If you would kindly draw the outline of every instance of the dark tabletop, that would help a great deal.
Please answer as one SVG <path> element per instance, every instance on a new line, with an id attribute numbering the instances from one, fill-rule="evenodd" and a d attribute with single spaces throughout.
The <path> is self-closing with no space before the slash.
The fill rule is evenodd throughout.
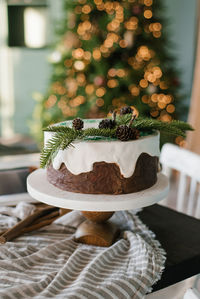
<path id="1" fill-rule="evenodd" d="M 154 205 L 145 208 L 138 214 L 140 218 L 156 235 L 156 237 L 160 242 L 167 254 L 167 258 L 165 268 L 160 281 L 159 281 L 154 285 L 153 290 L 154 291 L 161 289 L 176 283 L 192 276 L 200 273 L 200 220 L 194 218 L 170 209 L 159 205 Z"/>

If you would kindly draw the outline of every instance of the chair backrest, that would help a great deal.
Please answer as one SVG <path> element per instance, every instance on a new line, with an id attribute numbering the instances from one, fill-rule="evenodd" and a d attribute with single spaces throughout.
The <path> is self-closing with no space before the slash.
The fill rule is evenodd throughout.
<path id="1" fill-rule="evenodd" d="M 178 191 L 177 196 L 177 204 L 176 206 L 178 211 L 184 212 L 195 217 L 200 218 L 200 156 L 183 148 L 177 146 L 172 144 L 166 143 L 162 148 L 161 152 L 160 161 L 162 165 L 162 170 L 166 175 L 170 176 L 172 169 L 176 170 L 180 172 L 179 179 Z M 189 182 L 189 192 L 187 188 Z"/>

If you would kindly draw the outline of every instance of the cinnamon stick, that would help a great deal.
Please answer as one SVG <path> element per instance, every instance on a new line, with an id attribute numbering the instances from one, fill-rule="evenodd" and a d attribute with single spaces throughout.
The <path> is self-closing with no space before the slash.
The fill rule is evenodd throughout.
<path id="1" fill-rule="evenodd" d="M 41 218 L 39 222 L 39 218 L 38 220 L 28 227 L 27 227 L 22 230 L 22 234 L 25 233 L 33 231 L 45 226 L 49 225 L 50 224 L 60 217 L 72 211 L 69 209 L 62 209 L 62 212 L 61 209 L 58 211 L 52 212 L 52 213 Z M 49 219 L 48 217 L 49 215 Z"/>
<path id="2" fill-rule="evenodd" d="M 54 211 L 49 214 L 46 215 L 37 219 L 36 220 L 35 222 L 34 220 L 34 224 L 39 223 L 47 219 L 53 218 L 58 216 L 62 216 L 71 211 L 70 209 L 61 209 Z"/>
<path id="3" fill-rule="evenodd" d="M 20 235 L 24 234 L 25 233 L 33 231 L 43 227 L 49 225 L 53 222 L 58 218 L 60 217 L 59 215 L 54 217 L 53 217 L 49 219 L 46 219 L 40 222 L 32 224 L 32 225 L 23 229 L 22 230 Z"/>
<path id="4" fill-rule="evenodd" d="M 46 220 L 49 219 L 56 217 L 60 215 L 59 210 L 55 210 L 57 211 L 53 211 L 53 212 L 43 216 L 44 217 L 41 217 L 35 220 L 31 225 L 36 224 L 37 224 Z"/>
<path id="5" fill-rule="evenodd" d="M 0 243 L 3 244 L 7 241 L 12 239 L 20 235 L 22 230 L 26 227 L 33 223 L 36 219 L 40 218 L 40 217 L 50 213 L 51 212 L 58 210 L 58 208 L 56 207 L 48 207 L 43 209 L 35 211 L 35 212 L 24 219 L 18 223 L 13 227 L 9 229 L 4 233 L 0 236 Z"/>
<path id="6" fill-rule="evenodd" d="M 67 209 L 59 209 L 55 207 L 51 207 L 51 210 L 49 207 L 44 209 L 37 211 L 33 214 L 29 216 L 25 219 L 18 223 L 18 224 L 6 231 L 0 236 L 0 242 L 1 244 L 5 244 L 6 242 L 11 240 L 25 233 L 33 231 L 50 224 L 60 217 L 67 213 L 71 212 L 71 210 Z M 32 215 L 36 215 L 39 217 L 37 217 L 27 225 L 26 225 L 29 219 L 29 222 Z M 49 209 L 50 213 L 40 217 L 41 213 L 39 213 L 39 211 L 44 213 L 48 211 Z M 21 223 L 20 227 L 19 225 Z"/>

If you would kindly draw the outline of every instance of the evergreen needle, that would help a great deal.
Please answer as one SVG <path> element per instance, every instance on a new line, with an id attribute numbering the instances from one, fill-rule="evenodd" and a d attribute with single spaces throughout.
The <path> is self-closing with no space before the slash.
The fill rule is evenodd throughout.
<path id="1" fill-rule="evenodd" d="M 81 140 L 87 137 L 93 137 L 98 136 L 105 137 L 116 138 L 116 128 L 112 129 L 89 128 L 82 130 L 76 130 L 72 128 L 65 126 L 49 126 L 42 131 L 48 131 L 54 133 L 51 139 L 47 143 L 43 149 L 40 159 L 40 164 L 42 168 L 43 168 L 50 164 L 53 158 L 59 150 L 59 149 L 63 150 L 72 145 L 73 141 L 77 140 Z M 185 137 L 185 131 L 194 129 L 188 124 L 182 121 L 163 122 L 156 119 L 139 117 L 132 122 L 131 127 L 136 128 L 141 131 L 146 131 L 157 130 L 162 132 L 176 136 L 181 136 Z M 116 127 L 120 125 L 129 125 L 132 115 L 127 113 L 126 115 L 121 115 L 116 117 Z"/>

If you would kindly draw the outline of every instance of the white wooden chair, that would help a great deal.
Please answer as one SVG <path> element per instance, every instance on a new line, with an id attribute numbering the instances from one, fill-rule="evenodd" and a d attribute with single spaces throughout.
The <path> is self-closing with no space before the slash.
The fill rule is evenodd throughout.
<path id="1" fill-rule="evenodd" d="M 165 144 L 161 151 L 160 161 L 162 165 L 162 171 L 168 176 L 172 175 L 172 170 L 175 170 L 179 172 L 179 180 L 177 196 L 176 205 L 176 209 L 181 212 L 191 215 L 197 218 L 200 218 L 200 156 L 183 148 L 177 146 L 172 144 Z"/>
<path id="2" fill-rule="evenodd" d="M 172 144 L 165 144 L 162 148 L 160 157 L 160 161 L 162 165 L 162 172 L 170 178 L 173 170 L 179 172 L 179 178 L 177 194 L 176 205 L 176 209 L 179 211 L 195 217 L 200 219 L 200 156 L 183 148 L 177 146 Z M 185 293 L 184 297 L 179 297 L 178 295 L 174 298 L 195 299 L 200 298 L 200 293 L 195 289 L 191 289 L 189 285 L 189 289 Z M 187 286 L 188 280 L 184 280 L 185 283 Z M 166 200 L 165 205 L 168 205 Z M 182 286 L 181 286 L 180 290 L 182 290 Z M 178 178 L 176 176 L 174 179 Z"/>

